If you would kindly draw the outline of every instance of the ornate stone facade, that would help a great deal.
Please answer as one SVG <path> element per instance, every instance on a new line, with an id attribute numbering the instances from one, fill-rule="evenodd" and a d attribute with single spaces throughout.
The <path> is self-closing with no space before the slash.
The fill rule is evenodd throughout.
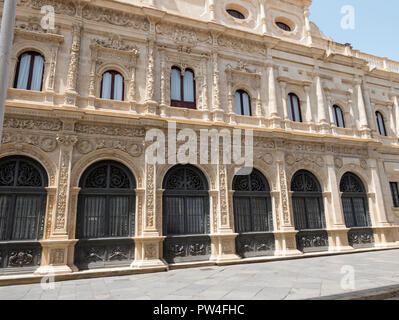
<path id="1" fill-rule="evenodd" d="M 81 187 L 79 182 L 86 169 L 98 161 L 109 160 L 121 163 L 131 171 L 136 181 L 135 223 L 131 234 L 134 244 L 99 245 L 81 258 L 99 267 L 114 266 L 121 261 L 133 268 L 167 268 L 167 264 L 204 260 L 216 263 L 263 256 L 291 256 L 321 249 L 336 252 L 365 247 L 393 247 L 399 244 L 399 208 L 394 208 L 389 182 L 399 182 L 399 63 L 368 55 L 327 39 L 309 19 L 310 0 L 233 1 L 135 0 L 123 1 L 19 0 L 3 140 L 0 149 L 0 157 L 27 156 L 39 162 L 48 173 L 47 201 L 43 236 L 40 242 L 42 251 L 35 247 L 0 247 L 0 268 L 41 265 L 37 272 L 75 272 L 75 248 L 79 246 L 76 225 Z M 168 127 L 168 121 L 177 121 L 177 133 L 188 127 L 198 132 L 204 128 L 232 130 L 237 127 L 254 131 L 254 165 L 269 181 L 272 207 L 273 231 L 253 236 L 235 234 L 233 178 L 235 167 L 227 164 L 197 165 L 209 182 L 209 237 L 197 241 L 193 236 L 188 243 L 175 238 L 165 240 L 162 200 L 164 191 L 162 181 L 171 165 L 145 163 L 145 136 L 148 129 Z M 319 180 L 326 223 L 325 230 L 304 234 L 296 231 L 290 179 L 300 170 L 310 171 Z M 347 171 L 355 174 L 364 182 L 371 222 L 370 228 L 349 230 L 345 223 L 339 183 Z M 34 50 L 44 57 L 43 89 L 39 92 L 16 89 L 13 85 L 20 53 Z M 175 66 L 195 73 L 196 110 L 171 107 L 170 69 Z M 121 102 L 100 98 L 102 74 L 112 68 L 124 77 L 125 98 Z M 41 5 L 54 5 L 57 29 L 51 32 L 40 28 Z M 236 90 L 245 90 L 250 97 L 252 117 L 237 115 L 235 107 Z M 302 111 L 302 122 L 290 121 L 288 93 L 298 96 Z M 340 105 L 347 127 L 339 128 L 334 121 L 333 105 Z M 378 110 L 384 116 L 387 136 L 380 135 L 375 115 Z M 225 9 L 232 5 L 246 15 L 243 21 L 229 16 Z M 291 27 L 291 32 L 280 30 L 274 22 L 283 22 Z"/>

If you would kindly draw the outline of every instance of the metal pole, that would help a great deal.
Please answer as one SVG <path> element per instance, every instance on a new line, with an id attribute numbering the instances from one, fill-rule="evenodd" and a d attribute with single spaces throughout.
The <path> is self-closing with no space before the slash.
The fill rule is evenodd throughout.
<path id="1" fill-rule="evenodd" d="M 17 3 L 18 0 L 4 0 L 4 5 L 1 25 L 0 36 L 0 104 L 0 143 L 1 145 L 2 138 L 4 118 L 5 108 L 6 99 L 9 80 L 10 64 L 10 55 L 11 55 L 14 33 L 15 20 Z"/>

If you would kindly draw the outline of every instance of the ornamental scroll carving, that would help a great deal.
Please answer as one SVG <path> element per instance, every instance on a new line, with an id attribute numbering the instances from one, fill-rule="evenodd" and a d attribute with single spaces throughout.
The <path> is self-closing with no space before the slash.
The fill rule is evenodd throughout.
<path id="1" fill-rule="evenodd" d="M 148 165 L 147 167 L 146 188 L 146 209 L 145 222 L 146 228 L 153 228 L 155 225 L 155 195 L 154 186 L 155 166 L 153 165 Z"/>
<path id="2" fill-rule="evenodd" d="M 70 52 L 70 57 L 68 73 L 67 78 L 67 85 L 66 83 L 67 91 L 74 93 L 76 93 L 77 85 L 77 81 L 79 66 L 80 56 L 81 44 L 81 40 L 82 26 L 75 23 L 72 27 L 72 44 Z M 74 104 L 74 98 L 67 96 L 66 99 L 66 104 Z"/>
<path id="3" fill-rule="evenodd" d="M 261 72 L 260 74 L 255 70 L 250 69 L 245 61 L 239 60 L 236 66 L 234 68 L 232 65 L 228 64 L 225 71 L 228 85 L 229 107 L 229 113 L 235 113 L 233 104 L 235 91 L 234 93 L 233 90 L 240 89 L 244 89 L 243 85 L 252 89 L 256 91 L 256 97 L 251 98 L 256 98 L 259 103 L 260 101 Z M 257 105 L 257 114 L 259 115 L 260 109 L 259 111 L 260 106 Z"/>
<path id="4" fill-rule="evenodd" d="M 227 177 L 227 169 L 225 166 L 221 166 L 219 170 L 219 177 L 220 203 L 221 219 L 221 223 L 223 227 L 229 226 L 229 215 L 228 204 L 228 200 Z"/>
<path id="5" fill-rule="evenodd" d="M 288 153 L 285 158 L 288 165 L 291 166 L 295 165 L 297 163 L 301 163 L 305 166 L 313 163 L 314 164 L 321 168 L 325 166 L 325 162 L 322 156 L 318 155 L 310 154 L 311 153 L 307 154 L 296 153 L 294 154 Z"/>
<path id="6" fill-rule="evenodd" d="M 126 140 L 112 139 L 85 139 L 80 139 L 76 146 L 77 151 L 83 154 L 87 154 L 93 151 L 103 149 L 115 149 L 123 151 L 129 154 L 134 157 L 138 157 L 142 155 L 144 150 L 143 143 Z"/>
<path id="7" fill-rule="evenodd" d="M 290 216 L 289 207 L 288 202 L 289 204 L 288 191 L 288 183 L 286 177 L 285 169 L 283 164 L 279 162 L 278 167 L 279 165 L 279 172 L 280 188 L 282 205 L 282 209 L 283 219 L 284 225 L 290 225 Z"/>
<path id="8" fill-rule="evenodd" d="M 141 128 L 133 127 L 107 126 L 108 125 L 93 125 L 81 123 L 77 123 L 75 126 L 75 131 L 82 134 L 105 135 L 111 136 L 130 137 L 141 137 L 139 138 L 145 137 L 145 129 Z"/>
<path id="9" fill-rule="evenodd" d="M 69 186 L 69 178 L 71 166 L 72 154 L 73 147 L 76 143 L 78 139 L 77 136 L 71 135 L 59 134 L 57 137 L 57 142 L 61 145 L 61 149 L 60 158 L 61 156 L 60 164 L 58 180 L 58 186 L 57 199 L 55 219 L 55 231 L 65 231 L 65 226 L 67 210 L 68 206 Z"/>
<path id="10" fill-rule="evenodd" d="M 34 130 L 51 131 L 56 132 L 62 130 L 62 122 L 58 120 L 40 120 L 32 119 L 16 118 L 6 117 L 4 121 L 4 128 Z"/>
<path id="11" fill-rule="evenodd" d="M 5 132 L 2 139 L 2 144 L 23 144 L 23 143 L 32 145 L 36 146 L 40 148 L 46 152 L 50 152 L 54 151 L 57 147 L 57 141 L 55 136 L 43 136 L 39 135 L 27 134 L 15 133 Z"/>
<path id="12" fill-rule="evenodd" d="M 105 39 L 92 38 L 90 47 L 92 52 L 91 70 L 89 80 L 89 96 L 96 96 L 96 92 L 99 92 L 98 84 L 101 82 L 101 77 L 100 70 L 102 66 L 116 63 L 122 67 L 126 68 L 128 72 L 128 79 L 124 79 L 128 81 L 128 93 L 127 97 L 129 101 L 136 101 L 136 70 L 137 58 L 139 55 L 139 49 L 134 45 L 128 43 L 118 35 L 111 35 Z"/>
<path id="13" fill-rule="evenodd" d="M 76 2 L 68 0 L 20 0 L 18 5 L 37 10 L 41 10 L 42 7 L 48 5 L 52 6 L 57 14 L 67 15 L 73 17 L 80 17 L 84 19 L 99 22 L 120 26 L 128 27 L 147 32 L 149 29 L 149 23 L 147 18 L 132 14 L 127 12 L 108 8 L 104 8 L 90 4 L 86 1 L 82 1 Z"/>

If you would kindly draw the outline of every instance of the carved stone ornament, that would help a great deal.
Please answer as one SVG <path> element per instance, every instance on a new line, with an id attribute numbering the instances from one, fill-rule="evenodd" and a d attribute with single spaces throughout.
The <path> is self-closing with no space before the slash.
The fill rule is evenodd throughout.
<path id="1" fill-rule="evenodd" d="M 117 51 L 121 51 L 129 53 L 134 55 L 138 55 L 139 54 L 139 50 L 138 49 L 135 45 L 126 43 L 119 35 L 112 35 L 105 39 L 92 39 L 91 42 L 91 47 L 94 48 L 98 48 L 109 49 Z"/>
<path id="2" fill-rule="evenodd" d="M 28 134 L 15 133 L 5 132 L 2 139 L 2 144 L 23 144 L 23 143 L 32 145 L 36 146 L 40 148 L 46 152 L 50 152 L 54 151 L 57 147 L 57 139 L 53 136 L 42 136 L 38 135 Z"/>
<path id="3" fill-rule="evenodd" d="M 4 121 L 4 128 L 23 129 L 33 130 L 54 131 L 60 131 L 62 128 L 62 122 L 58 120 L 53 119 L 51 120 L 46 120 L 26 119 L 20 118 L 6 117 Z"/>
<path id="4" fill-rule="evenodd" d="M 322 156 L 311 154 L 304 154 L 297 153 L 293 154 L 287 154 L 285 158 L 286 159 L 286 163 L 290 166 L 292 166 L 297 163 L 302 163 L 303 165 L 307 165 L 312 163 L 322 168 L 325 164 L 325 162 Z"/>
<path id="5" fill-rule="evenodd" d="M 41 25 L 41 20 L 37 17 L 31 17 L 25 22 L 16 22 L 15 30 L 15 34 L 24 38 L 32 40 L 43 41 L 47 41 L 60 43 L 64 42 L 64 36 L 59 33 L 59 27 L 57 26 L 53 29 L 43 29 Z"/>
<path id="6" fill-rule="evenodd" d="M 130 140 L 121 140 L 99 139 L 95 139 L 91 140 L 87 139 L 80 139 L 76 146 L 77 150 L 82 154 L 87 154 L 93 151 L 103 149 L 117 149 L 128 153 L 134 157 L 140 157 L 143 153 L 144 147 L 142 143 L 129 141 Z"/>
<path id="7" fill-rule="evenodd" d="M 77 133 L 86 134 L 107 135 L 111 136 L 130 137 L 144 137 L 146 131 L 142 128 L 132 127 L 134 128 L 124 127 L 113 126 L 101 125 L 93 125 L 80 123 L 76 123 L 75 129 Z"/>
<path id="8" fill-rule="evenodd" d="M 78 137 L 74 135 L 57 134 L 57 140 L 60 145 L 67 146 L 73 146 L 77 143 L 78 139 Z"/>

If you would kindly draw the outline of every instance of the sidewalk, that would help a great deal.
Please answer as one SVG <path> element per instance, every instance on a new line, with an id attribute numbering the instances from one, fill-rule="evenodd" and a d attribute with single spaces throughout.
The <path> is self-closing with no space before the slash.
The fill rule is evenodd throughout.
<path id="1" fill-rule="evenodd" d="M 391 286 L 399 286 L 399 250 L 386 251 L 372 252 L 294 260 L 220 267 L 208 267 L 176 270 L 151 274 L 142 274 L 105 278 L 75 280 L 55 283 L 53 289 L 45 290 L 38 284 L 0 287 L 0 299 L 169 299 L 173 300 L 184 299 L 194 300 L 267 299 L 316 299 L 322 297 L 339 298 L 335 295 L 354 294 L 349 290 L 345 291 L 341 286 L 341 281 L 346 274 L 341 273 L 342 267 L 347 266 L 353 267 L 355 272 L 355 292 Z"/>

